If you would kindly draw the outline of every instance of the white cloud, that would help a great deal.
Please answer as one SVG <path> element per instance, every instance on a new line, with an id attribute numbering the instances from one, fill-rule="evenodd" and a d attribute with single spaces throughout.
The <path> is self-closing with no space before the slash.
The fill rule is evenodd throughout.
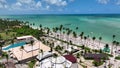
<path id="1" fill-rule="evenodd" d="M 97 0 L 99 3 L 103 4 L 107 4 L 110 0 Z"/>
<path id="2" fill-rule="evenodd" d="M 39 0 L 36 4 L 36 7 L 39 8 L 42 6 L 41 2 Z"/>
<path id="3" fill-rule="evenodd" d="M 60 4 L 64 6 L 68 4 L 66 3 L 68 2 L 64 1 Z"/>
<path id="4" fill-rule="evenodd" d="M 120 0 L 117 0 L 116 4 L 119 5 L 120 5 Z"/>
<path id="5" fill-rule="evenodd" d="M 0 0 L 0 8 L 7 8 L 8 7 L 7 4 L 6 0 Z"/>
<path id="6" fill-rule="evenodd" d="M 54 10 L 55 8 L 55 10 L 59 9 L 63 9 L 65 5 L 66 6 L 68 6 L 66 5 L 70 3 L 68 2 L 72 2 L 76 0 L 16 0 L 13 2 L 8 2 L 10 3 L 6 2 L 9 0 L 0 0 L 0 9 L 3 8 L 7 8 L 9 10 L 17 10 L 15 9 L 20 10 Z"/>
<path id="7" fill-rule="evenodd" d="M 28 10 L 36 10 L 40 8 L 41 8 L 42 4 L 41 5 L 41 1 L 37 1 L 37 2 L 34 0 L 17 0 L 17 2 L 12 4 L 12 5 L 11 9 L 15 9 Z"/>
<path id="8" fill-rule="evenodd" d="M 22 4 L 20 2 L 16 2 L 14 5 L 13 3 L 10 9 L 21 9 Z"/>
<path id="9" fill-rule="evenodd" d="M 18 0 L 18 2 L 28 4 L 30 4 L 34 2 L 34 0 Z"/>
<path id="10" fill-rule="evenodd" d="M 42 0 L 49 4 L 59 6 L 66 6 L 67 4 L 66 0 Z"/>
<path id="11" fill-rule="evenodd" d="M 21 6 L 23 5 L 19 2 L 18 2 L 14 5 L 17 6 Z"/>
<path id="12" fill-rule="evenodd" d="M 47 10 L 51 7 L 47 5 L 46 8 Z"/>

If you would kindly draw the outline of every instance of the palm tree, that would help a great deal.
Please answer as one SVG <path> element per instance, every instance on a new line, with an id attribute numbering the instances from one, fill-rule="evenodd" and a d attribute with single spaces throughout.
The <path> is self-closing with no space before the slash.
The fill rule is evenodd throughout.
<path id="1" fill-rule="evenodd" d="M 70 40 L 69 44 L 70 42 L 70 45 L 72 45 L 72 41 Z"/>
<path id="2" fill-rule="evenodd" d="M 51 29 L 47 28 L 47 33 L 49 37 L 50 30 Z"/>
<path id="3" fill-rule="evenodd" d="M 99 37 L 99 46 L 100 48 L 100 43 L 102 39 L 102 37 Z"/>
<path id="4" fill-rule="evenodd" d="M 56 59 L 58 56 L 59 55 L 55 54 L 52 56 Z M 55 68 L 56 68 L 56 60 L 55 62 Z"/>
<path id="5" fill-rule="evenodd" d="M 40 39 L 39 34 L 37 38 L 39 41 L 41 41 L 41 37 Z M 40 42 L 39 43 L 39 50 L 40 48 Z"/>
<path id="6" fill-rule="evenodd" d="M 111 36 L 113 37 L 113 41 L 115 39 L 116 35 Z"/>
<path id="7" fill-rule="evenodd" d="M 42 54 L 43 57 L 43 51 L 44 50 L 40 49 L 40 53 Z M 41 67 L 39 68 L 42 68 L 42 61 L 41 63 Z M 40 55 L 39 58 L 40 60 Z M 41 56 L 41 58 L 42 58 L 42 57 Z M 40 61 L 39 60 L 39 62 L 40 62 Z"/>
<path id="8" fill-rule="evenodd" d="M 109 48 L 109 45 L 107 44 L 106 43 L 105 48 Z"/>
<path id="9" fill-rule="evenodd" d="M 82 50 L 84 50 L 82 54 L 81 52 L 82 55 L 85 54 L 85 45 L 83 45 L 81 46 Z"/>
<path id="10" fill-rule="evenodd" d="M 4 44 L 4 41 L 3 41 L 1 42 L 0 43 L 0 55 L 2 55 L 2 48 Z"/>
<path id="11" fill-rule="evenodd" d="M 76 27 L 76 31 L 77 30 L 80 28 Z"/>
<path id="12" fill-rule="evenodd" d="M 42 28 L 42 25 L 40 23 L 39 27 L 41 31 Z"/>
<path id="13" fill-rule="evenodd" d="M 116 51 L 117 49 L 117 45 L 118 47 L 120 43 L 118 42 L 116 42 Z"/>
<path id="14" fill-rule="evenodd" d="M 113 49 L 116 44 L 116 41 L 113 41 L 112 44 L 113 44 L 111 50 L 112 48 L 111 53 L 112 55 L 114 50 Z"/>
<path id="15" fill-rule="evenodd" d="M 93 46 L 94 46 L 94 42 L 96 38 L 97 37 L 94 37 L 92 38 L 93 42 Z"/>
<path id="16" fill-rule="evenodd" d="M 89 35 L 87 35 L 87 39 L 88 39 L 87 43 L 89 46 Z"/>
<path id="17" fill-rule="evenodd" d="M 33 56 L 33 44 L 34 42 L 33 39 L 30 43 L 32 47 L 32 58 Z"/>
<path id="18" fill-rule="evenodd" d="M 61 38 L 61 32 L 63 28 L 63 25 L 60 25 L 59 29 L 60 31 L 60 40 Z"/>
<path id="19" fill-rule="evenodd" d="M 77 30 L 80 28 L 76 27 L 76 33 L 77 31 Z"/>
<path id="20" fill-rule="evenodd" d="M 63 28 L 63 25 L 60 25 L 59 29 L 60 31 L 61 32 Z"/>
<path id="21" fill-rule="evenodd" d="M 0 39 L 2 39 L 2 36 L 0 34 Z"/>
<path id="22" fill-rule="evenodd" d="M 3 47 L 1 43 L 0 44 L 0 57 L 2 54 L 2 47 Z"/>
<path id="23" fill-rule="evenodd" d="M 109 52 L 109 51 L 108 48 L 109 50 L 109 45 L 107 44 L 106 43 L 104 50 L 105 52 Z"/>
<path id="24" fill-rule="evenodd" d="M 113 44 L 111 50 L 112 48 L 111 53 L 112 55 L 113 53 L 113 47 L 116 42 L 115 40 L 114 42 L 114 40 L 116 36 L 117 35 L 113 35 L 112 38 L 113 38 L 112 43 Z"/>
<path id="25" fill-rule="evenodd" d="M 19 48 L 23 50 L 22 51 L 21 59 L 22 61 L 23 53 L 24 46 L 22 46 Z M 21 63 L 21 65 L 22 65 L 22 64 Z"/>
<path id="26" fill-rule="evenodd" d="M 81 38 L 81 42 L 82 44 L 82 40 L 83 38 L 84 32 L 80 32 L 82 33 L 79 35 Z"/>
<path id="27" fill-rule="evenodd" d="M 7 62 L 8 63 L 9 56 L 8 55 L 8 54 L 5 55 Z"/>
<path id="28" fill-rule="evenodd" d="M 69 36 L 72 31 L 73 30 L 68 30 L 67 34 L 68 38 L 67 36 L 67 41 L 69 41 Z M 69 46 L 70 45 L 67 45 L 67 49 Z"/>
<path id="29" fill-rule="evenodd" d="M 36 23 L 31 24 L 34 26 L 35 24 Z"/>
<path id="30" fill-rule="evenodd" d="M 74 38 L 78 37 L 77 36 L 76 32 L 73 32 L 73 33 Z"/>
<path id="31" fill-rule="evenodd" d="M 84 44 L 85 46 L 86 44 L 86 42 L 87 38 L 88 37 L 84 36 L 84 41 L 85 39 Z"/>
<path id="32" fill-rule="evenodd" d="M 42 24 L 40 24 L 39 27 L 42 28 Z"/>
<path id="33" fill-rule="evenodd" d="M 53 52 L 54 44 L 54 42 L 50 44 L 50 48 L 51 50 L 49 51 Z"/>
<path id="34" fill-rule="evenodd" d="M 11 42 L 14 48 L 14 39 L 12 39 Z M 13 52 L 13 47 L 12 50 Z"/>

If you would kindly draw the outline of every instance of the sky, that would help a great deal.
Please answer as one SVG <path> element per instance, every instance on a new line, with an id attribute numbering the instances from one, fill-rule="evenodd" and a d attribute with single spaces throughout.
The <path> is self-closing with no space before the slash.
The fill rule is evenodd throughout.
<path id="1" fill-rule="evenodd" d="M 120 0 L 0 0 L 0 14 L 120 14 Z"/>

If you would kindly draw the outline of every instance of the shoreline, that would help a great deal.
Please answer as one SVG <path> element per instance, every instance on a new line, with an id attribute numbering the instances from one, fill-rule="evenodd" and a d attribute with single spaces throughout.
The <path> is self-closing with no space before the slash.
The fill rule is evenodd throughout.
<path id="1" fill-rule="evenodd" d="M 111 41 L 107 42 L 103 40 L 101 40 L 101 43 L 106 44 L 111 44 L 109 45 L 113 44 L 109 42 Z M 39 29 L 38 30 L 40 29 L 36 26 L 31 26 L 31 28 L 35 29 Z M 94 41 L 99 42 L 99 40 L 97 39 Z M 91 35 L 89 38 L 92 39 Z M 72 34 L 69 35 L 72 37 Z M 53 30 L 52 33 L 54 33 Z M 58 32 L 57 31 L 57 33 L 58 33 Z M 59 34 L 60 34 L 60 33 L 59 32 Z"/>
<path id="2" fill-rule="evenodd" d="M 102 43 L 111 44 L 112 44 L 112 40 L 107 40 L 109 39 L 104 37 L 104 36 L 100 36 L 104 39 L 101 40 Z M 38 29 L 39 31 L 39 27 L 37 26 L 29 26 L 34 29 Z M 93 36 L 94 38 L 94 35 L 92 35 L 92 37 L 90 35 L 88 36 L 92 39 Z M 95 39 L 98 40 L 99 42 L 98 37 L 95 36 L 97 38 Z M 88 35 L 86 32 L 86 37 Z M 77 34 L 79 33 L 77 32 L 76 32 Z M 51 27 L 50 29 L 52 29 Z M 53 31 L 52 30 L 52 32 L 53 32 Z"/>

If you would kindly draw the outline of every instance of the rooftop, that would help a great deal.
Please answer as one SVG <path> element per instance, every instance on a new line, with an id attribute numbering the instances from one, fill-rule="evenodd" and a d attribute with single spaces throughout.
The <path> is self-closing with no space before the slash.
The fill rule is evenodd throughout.
<path id="1" fill-rule="evenodd" d="M 23 39 L 28 38 L 32 38 L 34 36 L 29 35 L 27 36 L 16 37 L 18 38 L 16 39 Z"/>
<path id="2" fill-rule="evenodd" d="M 71 55 L 64 55 L 64 57 L 68 60 L 73 63 L 76 63 L 77 61 L 77 60 L 74 56 L 70 54 Z"/>
<path id="3" fill-rule="evenodd" d="M 15 56 L 19 61 L 24 60 L 34 56 L 37 56 L 39 54 L 39 50 L 42 49 L 43 51 L 50 51 L 50 48 L 47 46 L 41 43 L 40 41 L 36 41 L 36 42 L 35 41 L 33 46 L 34 49 L 32 50 L 32 48 L 29 43 L 29 45 L 24 45 L 24 49 L 22 50 L 22 49 L 20 49 L 20 47 L 17 47 L 12 49 L 13 56 Z M 37 48 L 40 47 L 40 48 Z M 26 50 L 28 50 L 26 51 Z M 40 45 L 40 46 L 39 45 Z M 31 47 L 31 48 L 30 47 Z M 33 52 L 33 53 L 32 53 Z"/>

